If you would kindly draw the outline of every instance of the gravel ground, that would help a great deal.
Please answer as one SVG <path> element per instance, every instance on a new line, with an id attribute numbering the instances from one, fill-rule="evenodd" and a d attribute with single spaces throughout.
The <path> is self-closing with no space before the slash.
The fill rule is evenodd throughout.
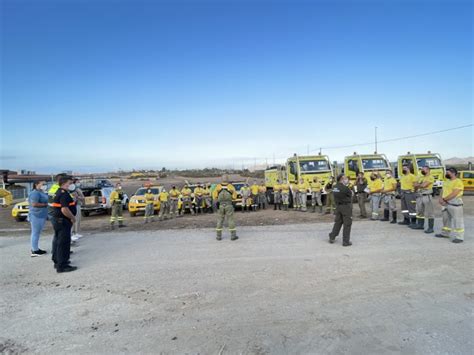
<path id="1" fill-rule="evenodd" d="M 128 353 L 275 354 L 294 353 L 373 354 L 402 353 L 471 354 L 473 347 L 473 247 L 472 234 L 474 218 L 469 215 L 466 219 L 467 241 L 458 245 L 400 226 L 379 222 L 355 221 L 353 228 L 353 247 L 347 248 L 327 243 L 327 234 L 331 227 L 328 222 L 271 226 L 239 227 L 239 241 L 232 242 L 227 238 L 217 243 L 212 229 L 196 229 L 108 232 L 86 236 L 74 249 L 73 263 L 80 267 L 75 273 L 55 274 L 49 257 L 30 258 L 28 252 L 28 236 L 0 237 L 0 353 L 96 353 L 111 354 Z M 50 237 L 42 237 L 42 244 L 50 246 Z"/>

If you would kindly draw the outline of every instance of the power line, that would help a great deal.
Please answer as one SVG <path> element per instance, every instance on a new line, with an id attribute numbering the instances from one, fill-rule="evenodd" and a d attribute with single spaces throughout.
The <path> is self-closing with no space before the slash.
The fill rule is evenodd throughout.
<path id="1" fill-rule="evenodd" d="M 384 143 L 397 141 L 425 136 L 433 135 L 436 134 L 456 130 L 471 127 L 474 125 L 472 124 L 455 127 L 424 133 L 413 135 L 401 137 L 382 140 L 380 140 L 376 143 Z M 356 147 L 361 146 L 365 146 L 374 144 L 373 140 L 372 142 L 352 144 L 351 145 L 335 146 L 331 146 L 323 147 L 311 150 L 311 152 L 323 150 L 338 149 Z"/>

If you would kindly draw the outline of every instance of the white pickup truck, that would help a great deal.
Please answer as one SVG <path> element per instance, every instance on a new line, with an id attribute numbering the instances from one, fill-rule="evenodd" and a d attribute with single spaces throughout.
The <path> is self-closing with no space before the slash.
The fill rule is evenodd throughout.
<path id="1" fill-rule="evenodd" d="M 111 209 L 111 205 L 110 198 L 111 192 L 115 189 L 112 187 L 90 188 L 82 188 L 85 198 L 85 204 L 81 206 L 81 212 L 82 216 L 86 217 L 93 213 L 110 213 Z M 124 192 L 122 203 L 124 209 L 128 209 L 129 198 Z"/>

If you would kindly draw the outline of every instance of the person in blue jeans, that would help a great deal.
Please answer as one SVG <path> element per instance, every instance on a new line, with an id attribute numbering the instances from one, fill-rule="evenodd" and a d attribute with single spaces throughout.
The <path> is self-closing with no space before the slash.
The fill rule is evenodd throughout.
<path id="1" fill-rule="evenodd" d="M 48 203 L 47 186 L 45 181 L 36 181 L 33 185 L 33 189 L 28 197 L 29 207 L 29 214 L 28 218 L 31 225 L 31 257 L 41 256 L 47 253 L 47 252 L 39 248 L 39 242 L 40 236 L 48 217 Z"/>

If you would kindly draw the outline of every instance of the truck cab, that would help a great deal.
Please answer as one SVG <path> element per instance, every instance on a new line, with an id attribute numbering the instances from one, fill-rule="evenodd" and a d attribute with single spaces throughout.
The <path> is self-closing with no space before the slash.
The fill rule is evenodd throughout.
<path id="1" fill-rule="evenodd" d="M 267 199 L 271 205 L 274 203 L 274 199 L 273 188 L 277 183 L 278 180 L 281 183 L 287 182 L 287 178 L 286 167 L 287 166 L 279 164 L 277 165 L 271 166 L 265 170 L 264 175 L 264 182 L 267 189 Z"/>
<path id="2" fill-rule="evenodd" d="M 402 171 L 402 167 L 405 165 L 409 167 L 411 172 L 416 176 L 421 176 L 421 170 L 424 166 L 428 166 L 433 176 L 435 181 L 433 187 L 434 194 L 438 194 L 441 189 L 442 189 L 445 172 L 445 167 L 443 163 L 440 155 L 436 153 L 432 153 L 428 151 L 427 153 L 413 154 L 409 152 L 405 155 L 399 156 L 397 162 L 397 172 L 396 176 L 398 177 L 400 172 Z"/>
<path id="3" fill-rule="evenodd" d="M 361 155 L 354 152 L 354 154 L 350 156 L 346 156 L 344 160 L 344 171 L 345 175 L 349 178 L 350 182 L 355 182 L 358 173 L 362 172 L 367 180 L 370 180 L 370 175 L 374 172 L 382 173 L 388 170 L 391 170 L 391 166 L 389 161 L 384 154 L 376 154 L 378 153 Z"/>
<path id="4" fill-rule="evenodd" d="M 299 178 L 303 178 L 305 182 L 311 183 L 315 177 L 318 177 L 323 186 L 328 182 L 331 176 L 334 176 L 334 171 L 329 158 L 327 155 L 303 156 L 299 156 L 295 154 L 295 155 L 287 160 L 286 166 L 288 183 L 293 184 L 298 183 Z"/>

